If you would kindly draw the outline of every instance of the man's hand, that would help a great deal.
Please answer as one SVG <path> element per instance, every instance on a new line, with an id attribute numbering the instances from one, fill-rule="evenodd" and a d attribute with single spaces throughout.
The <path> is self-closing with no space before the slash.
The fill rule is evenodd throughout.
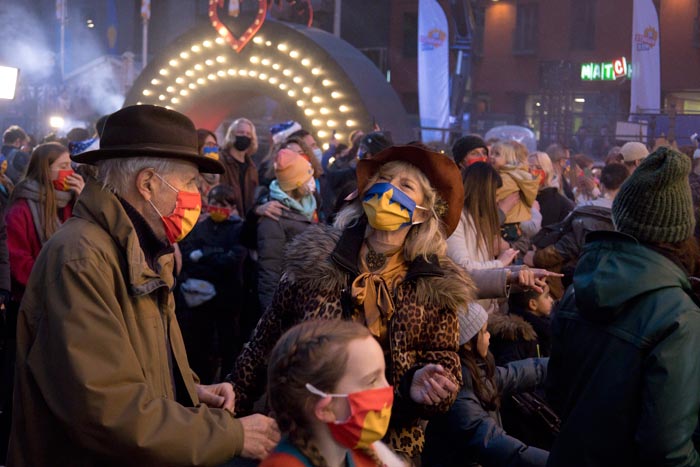
<path id="1" fill-rule="evenodd" d="M 238 419 L 243 426 L 244 434 L 243 449 L 241 454 L 243 457 L 262 460 L 271 452 L 280 440 L 280 434 L 275 420 L 260 414 L 256 414 Z"/>
<path id="2" fill-rule="evenodd" d="M 220 384 L 208 385 L 195 385 L 199 400 L 211 408 L 221 408 L 233 413 L 235 404 L 235 395 L 233 387 L 230 383 L 218 383 Z"/>
<path id="3" fill-rule="evenodd" d="M 420 404 L 431 405 L 438 404 L 451 396 L 457 392 L 458 386 L 447 377 L 447 373 L 441 365 L 437 364 L 429 364 L 415 372 L 413 377 L 410 389 L 410 396 L 413 401 Z"/>
<path id="4" fill-rule="evenodd" d="M 274 200 L 258 206 L 255 208 L 255 212 L 258 216 L 262 217 L 266 217 L 270 218 L 274 220 L 279 220 L 281 215 L 284 210 L 288 210 L 288 208 L 279 202 Z"/>

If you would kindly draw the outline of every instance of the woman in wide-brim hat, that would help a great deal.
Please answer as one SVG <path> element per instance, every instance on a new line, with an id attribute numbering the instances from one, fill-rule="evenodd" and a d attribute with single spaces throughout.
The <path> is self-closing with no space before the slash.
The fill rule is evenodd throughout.
<path id="1" fill-rule="evenodd" d="M 423 435 L 420 420 L 448 410 L 462 381 L 458 353 L 458 309 L 465 309 L 472 298 L 474 287 L 469 277 L 446 256 L 446 238 L 457 226 L 463 201 L 463 189 L 459 170 L 450 158 L 418 146 L 395 146 L 357 164 L 358 198 L 340 213 L 334 227 L 313 226 L 297 237 L 286 249 L 287 266 L 272 301 L 227 379 L 235 385 L 237 412 L 248 412 L 264 388 L 264 370 L 270 350 L 283 332 L 300 321 L 311 319 L 344 319 L 364 323 L 381 345 L 386 359 L 388 380 L 394 387 L 393 415 L 386 439 L 393 448 L 409 457 L 416 457 L 422 449 Z"/>

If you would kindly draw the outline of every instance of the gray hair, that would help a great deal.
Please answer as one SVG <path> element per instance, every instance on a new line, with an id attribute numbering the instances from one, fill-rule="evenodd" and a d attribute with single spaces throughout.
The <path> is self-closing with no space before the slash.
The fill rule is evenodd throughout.
<path id="1" fill-rule="evenodd" d="M 117 158 L 97 161 L 98 171 L 97 179 L 104 187 L 119 196 L 123 196 L 129 190 L 129 184 L 134 182 L 134 177 L 141 171 L 148 168 L 153 168 L 156 173 L 163 175 L 171 173 L 178 169 L 178 161 L 164 158 L 144 157 L 129 157 L 125 158 Z"/>

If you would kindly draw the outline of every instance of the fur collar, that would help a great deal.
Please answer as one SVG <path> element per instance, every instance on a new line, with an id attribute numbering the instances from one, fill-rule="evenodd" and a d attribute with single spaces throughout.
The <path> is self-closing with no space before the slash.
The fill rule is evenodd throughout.
<path id="1" fill-rule="evenodd" d="M 363 240 L 364 225 L 360 224 L 342 231 L 330 226 L 315 224 L 307 228 L 287 245 L 285 256 L 285 276 L 292 281 L 304 282 L 304 287 L 313 290 L 333 290 L 340 291 L 346 288 L 358 273 L 356 263 L 356 259 Z M 456 310 L 466 308 L 476 295 L 476 289 L 471 278 L 448 258 L 444 257 L 430 261 L 419 258 L 409 265 L 405 282 L 416 282 L 416 302 L 422 305 Z"/>
<path id="2" fill-rule="evenodd" d="M 531 324 L 526 321 L 520 316 L 513 314 L 507 314 L 499 311 L 490 314 L 488 321 L 488 330 L 494 337 L 498 337 L 504 340 L 513 341 L 520 339 L 527 341 L 535 341 L 538 337 Z"/>

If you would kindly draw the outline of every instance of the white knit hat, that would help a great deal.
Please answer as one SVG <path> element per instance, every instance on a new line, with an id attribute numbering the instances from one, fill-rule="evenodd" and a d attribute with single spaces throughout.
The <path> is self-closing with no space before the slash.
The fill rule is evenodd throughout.
<path id="1" fill-rule="evenodd" d="M 471 302 L 468 307 L 468 310 L 462 310 L 458 311 L 458 316 L 460 332 L 459 345 L 462 345 L 470 341 L 481 329 L 488 319 L 488 314 L 482 306 L 475 302 Z"/>

